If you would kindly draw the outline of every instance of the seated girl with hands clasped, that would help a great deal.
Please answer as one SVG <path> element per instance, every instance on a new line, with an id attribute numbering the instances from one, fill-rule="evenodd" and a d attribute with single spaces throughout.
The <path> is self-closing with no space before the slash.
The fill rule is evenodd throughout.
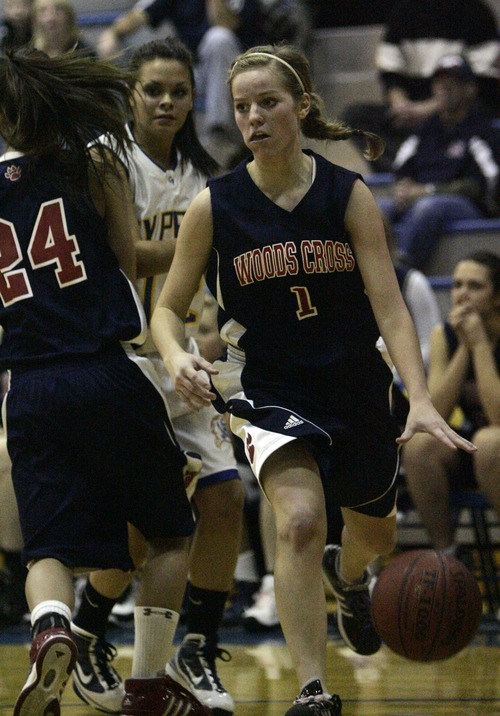
<path id="1" fill-rule="evenodd" d="M 435 327 L 431 335 L 429 371 L 429 388 L 434 403 L 443 417 L 451 422 L 456 417 L 462 417 L 461 434 L 472 438 L 479 449 L 473 456 L 461 453 L 451 453 L 425 435 L 420 435 L 403 449 L 403 458 L 408 488 L 434 548 L 452 555 L 457 553 L 458 546 L 455 540 L 455 526 L 450 504 L 450 490 L 454 489 L 479 487 L 487 496 L 496 512 L 500 513 L 500 257 L 488 251 L 477 251 L 461 259 L 455 266 L 451 291 L 451 307 L 447 320 Z M 461 411 L 455 412 L 457 405 Z"/>

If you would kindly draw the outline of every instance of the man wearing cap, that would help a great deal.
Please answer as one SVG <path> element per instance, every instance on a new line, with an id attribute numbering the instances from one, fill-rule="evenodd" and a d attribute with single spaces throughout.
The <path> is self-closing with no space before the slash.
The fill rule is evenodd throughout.
<path id="1" fill-rule="evenodd" d="M 375 61 L 383 102 L 368 102 L 364 100 L 350 105 L 344 110 L 342 118 L 350 126 L 375 132 L 386 140 L 386 152 L 369 167 L 378 172 L 387 172 L 402 141 L 437 110 L 431 92 L 431 77 L 440 58 L 451 53 L 459 53 L 467 58 L 476 74 L 479 100 L 484 111 L 498 117 L 498 54 L 499 46 L 497 19 L 489 0 L 399 0 L 390 4 L 382 37 L 376 48 Z M 360 152 L 364 149 L 360 143 Z"/>
<path id="2" fill-rule="evenodd" d="M 467 60 L 462 55 L 445 55 L 437 64 L 432 79 L 432 96 L 439 110 L 402 144 L 391 167 L 396 176 L 391 197 L 378 199 L 380 207 L 392 225 L 402 259 L 412 266 L 424 270 L 443 231 L 443 227 L 451 221 L 480 218 L 498 215 L 499 141 L 490 118 L 480 112 L 477 107 L 477 82 L 473 71 Z"/>

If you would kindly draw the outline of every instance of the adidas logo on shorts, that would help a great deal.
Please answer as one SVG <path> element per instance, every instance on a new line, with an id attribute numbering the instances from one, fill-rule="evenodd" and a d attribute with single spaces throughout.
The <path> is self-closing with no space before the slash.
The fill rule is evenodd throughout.
<path id="1" fill-rule="evenodd" d="M 287 430 L 298 426 L 302 424 L 303 424 L 304 421 L 293 415 L 290 415 L 290 416 L 284 426 L 284 429 Z"/>

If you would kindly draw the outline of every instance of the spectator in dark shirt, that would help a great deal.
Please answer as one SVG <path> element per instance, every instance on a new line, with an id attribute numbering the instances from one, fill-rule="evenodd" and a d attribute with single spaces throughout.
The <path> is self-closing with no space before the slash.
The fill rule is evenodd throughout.
<path id="1" fill-rule="evenodd" d="M 433 98 L 439 108 L 438 112 L 425 122 L 419 131 L 409 137 L 400 148 L 392 167 L 396 177 L 391 197 L 379 200 L 380 207 L 393 226 L 400 254 L 410 265 L 421 269 L 425 268 L 446 224 L 453 220 L 481 218 L 498 214 L 497 198 L 499 174 L 498 137 L 493 129 L 491 120 L 476 109 L 477 83 L 469 63 L 461 55 L 450 55 L 442 58 L 433 76 Z"/>
<path id="2" fill-rule="evenodd" d="M 432 94 L 432 76 L 440 59 L 447 54 L 462 54 L 467 58 L 477 76 L 478 96 L 483 111 L 497 117 L 499 113 L 498 92 L 498 30 L 495 16 L 490 7 L 482 0 L 399 0 L 393 3 L 387 18 L 384 35 L 377 49 L 375 61 L 384 97 L 384 103 L 355 103 L 345 110 L 343 118 L 347 124 L 378 133 L 386 142 L 386 152 L 372 167 L 377 171 L 390 171 L 392 162 L 401 143 L 421 123 L 437 111 L 436 99 Z"/>

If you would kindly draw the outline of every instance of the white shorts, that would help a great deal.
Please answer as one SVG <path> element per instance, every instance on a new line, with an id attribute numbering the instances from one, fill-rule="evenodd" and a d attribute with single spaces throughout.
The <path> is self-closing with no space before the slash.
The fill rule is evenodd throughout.
<path id="1" fill-rule="evenodd" d="M 197 412 L 191 412 L 187 404 L 179 398 L 174 389 L 171 378 L 164 366 L 163 361 L 159 353 L 147 353 L 148 357 L 154 365 L 160 381 L 161 389 L 166 399 L 175 436 L 183 450 L 198 453 L 202 460 L 202 469 L 197 479 L 185 487 L 191 500 L 196 489 L 201 489 L 215 483 L 239 478 L 230 431 L 224 416 L 218 413 L 212 405 L 201 409 Z M 191 338 L 188 348 L 191 353 L 198 354 L 197 346 Z"/>

